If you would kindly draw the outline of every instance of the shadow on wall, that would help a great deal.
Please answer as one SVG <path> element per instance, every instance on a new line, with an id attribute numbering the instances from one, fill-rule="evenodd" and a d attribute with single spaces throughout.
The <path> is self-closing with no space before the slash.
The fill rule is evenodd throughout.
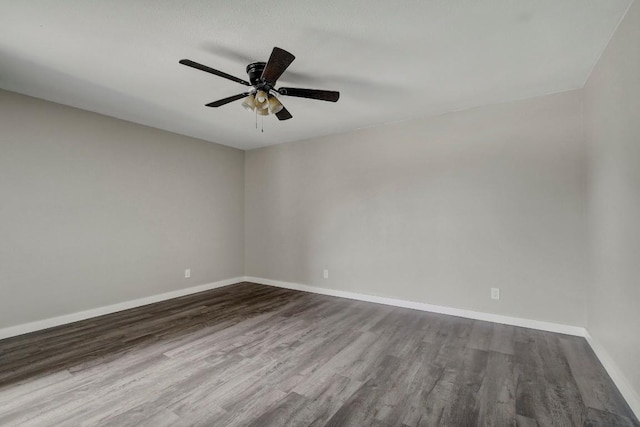
<path id="1" fill-rule="evenodd" d="M 170 115 L 186 122 L 192 118 L 178 110 L 165 108 L 159 105 L 131 95 L 125 92 L 93 82 L 30 60 L 19 54 L 3 51 L 0 47 L 0 86 L 7 90 L 17 92 L 18 86 L 29 87 L 28 91 L 19 92 L 28 95 L 37 97 L 70 106 L 94 112 L 97 109 L 87 109 L 89 105 L 98 105 L 100 111 L 107 111 L 106 115 L 138 123 L 144 123 L 149 111 L 155 111 L 162 115 Z M 21 84 L 11 86 L 7 85 L 5 79 Z M 60 88 L 74 87 L 73 93 L 67 92 Z M 122 109 L 112 109 L 110 105 L 120 105 Z M 87 102 L 77 101 L 78 97 L 82 97 Z M 136 114 L 136 111 L 148 112 L 145 114 Z M 121 114 L 124 108 L 128 113 Z M 25 69 L 30 71 L 25 73 Z"/>

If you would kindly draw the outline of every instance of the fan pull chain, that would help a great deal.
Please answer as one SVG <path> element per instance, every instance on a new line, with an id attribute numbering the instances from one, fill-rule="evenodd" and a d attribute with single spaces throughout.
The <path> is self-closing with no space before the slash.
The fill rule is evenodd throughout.
<path id="1" fill-rule="evenodd" d="M 261 119 L 261 131 L 263 134 L 264 130 L 264 116 L 262 116 Z"/>
<path id="2" fill-rule="evenodd" d="M 258 125 L 257 121 L 257 117 L 258 113 L 257 112 L 257 107 L 255 110 L 255 123 L 256 129 L 258 128 L 257 123 Z"/>

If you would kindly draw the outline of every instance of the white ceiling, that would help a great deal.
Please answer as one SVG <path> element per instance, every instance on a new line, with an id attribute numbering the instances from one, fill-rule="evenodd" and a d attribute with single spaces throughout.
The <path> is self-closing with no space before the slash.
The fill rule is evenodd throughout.
<path id="1" fill-rule="evenodd" d="M 0 88 L 239 148 L 248 149 L 477 106 L 581 88 L 632 0 L 439 0 L 271 1 L 212 0 L 192 1 L 158 0 L 0 0 Z M 238 101 L 216 109 L 203 104 L 244 91 L 245 86 L 178 64 L 184 57 L 248 80 L 244 67 L 253 59 L 266 61 L 274 45 L 286 49 L 298 57 L 279 81 L 280 85 L 339 90 L 342 96 L 337 104 L 284 96 L 280 98 L 295 118 L 281 122 L 272 116 L 264 118 L 264 132 L 255 129 L 255 115 L 243 109 Z"/>

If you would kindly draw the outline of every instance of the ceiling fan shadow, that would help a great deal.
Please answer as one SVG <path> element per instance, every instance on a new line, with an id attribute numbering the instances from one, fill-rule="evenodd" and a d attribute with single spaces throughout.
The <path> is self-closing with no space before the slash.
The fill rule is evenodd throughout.
<path id="1" fill-rule="evenodd" d="M 223 59 L 245 65 L 256 62 L 266 62 L 268 58 L 261 54 L 262 55 L 251 56 L 250 54 L 215 43 L 211 42 L 206 42 L 201 45 L 204 50 Z M 288 70 L 287 70 L 281 81 L 285 81 L 289 83 L 295 83 L 295 84 L 308 82 L 316 77 L 309 74 Z"/>
<path id="2" fill-rule="evenodd" d="M 328 75 L 298 76 L 292 76 L 287 71 L 280 80 L 281 85 L 285 83 L 298 85 L 311 86 L 319 88 L 326 87 L 330 87 L 340 91 L 343 96 L 362 99 L 374 99 L 382 97 L 390 99 L 401 98 L 412 93 L 406 87 L 394 83 L 353 76 L 333 74 Z"/>
<path id="3" fill-rule="evenodd" d="M 201 47 L 207 52 L 230 61 L 241 63 L 246 65 L 253 62 L 262 61 L 266 61 L 266 58 L 260 59 L 257 57 L 253 57 L 245 52 L 242 52 L 238 50 L 212 42 L 206 42 L 201 44 Z"/>

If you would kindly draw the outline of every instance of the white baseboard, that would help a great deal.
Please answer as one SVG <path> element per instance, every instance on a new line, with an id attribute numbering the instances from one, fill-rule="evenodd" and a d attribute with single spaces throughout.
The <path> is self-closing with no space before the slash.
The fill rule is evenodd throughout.
<path id="1" fill-rule="evenodd" d="M 601 344 L 587 332 L 588 333 L 584 336 L 603 366 L 619 390 L 638 419 L 640 419 L 640 397 L 628 381 L 626 377 L 619 368 L 616 362 L 611 357 Z"/>
<path id="2" fill-rule="evenodd" d="M 450 315 L 510 325 L 578 336 L 586 336 L 586 330 L 581 327 L 493 314 L 411 301 L 370 295 L 275 280 L 256 277 L 238 277 L 224 280 L 169 292 L 92 309 L 0 329 L 0 339 L 7 338 L 53 327 L 99 316 L 170 299 L 226 286 L 244 281 L 290 289 L 375 303 Z"/>
<path id="3" fill-rule="evenodd" d="M 394 306 L 473 319 L 552 332 L 584 337 L 586 333 L 585 328 L 577 326 L 567 325 L 500 315 L 455 308 L 411 301 L 370 295 L 306 285 L 256 277 L 244 277 L 245 281 L 278 287 L 314 293 Z"/>
<path id="4" fill-rule="evenodd" d="M 0 339 L 7 338 L 66 324 L 95 317 L 170 299 L 226 286 L 244 281 L 244 277 L 238 277 L 215 282 L 146 297 L 78 312 L 46 319 L 13 326 L 0 329 Z"/>

